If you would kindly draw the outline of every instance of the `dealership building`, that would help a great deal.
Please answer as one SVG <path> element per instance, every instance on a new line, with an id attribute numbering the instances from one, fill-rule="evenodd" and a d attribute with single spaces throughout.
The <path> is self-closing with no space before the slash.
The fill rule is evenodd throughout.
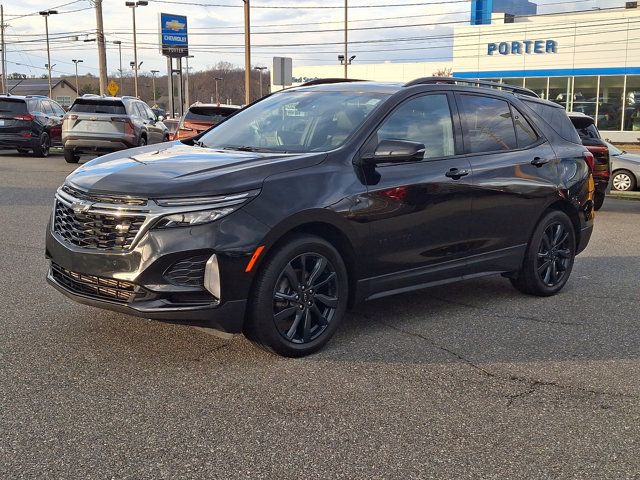
<path id="1" fill-rule="evenodd" d="M 470 24 L 454 27 L 452 60 L 448 62 L 385 63 L 381 64 L 352 64 L 349 68 L 350 77 L 381 81 L 405 81 L 450 69 L 454 76 L 472 79 L 483 79 L 523 86 L 534 91 L 540 96 L 560 104 L 570 111 L 579 111 L 594 117 L 604 136 L 614 141 L 640 142 L 640 9 L 637 2 L 622 2 L 622 7 L 560 14 L 537 14 L 537 5 L 525 0 L 471 0 Z M 343 76 L 343 68 L 339 65 L 293 67 L 294 82 L 315 78 Z"/>

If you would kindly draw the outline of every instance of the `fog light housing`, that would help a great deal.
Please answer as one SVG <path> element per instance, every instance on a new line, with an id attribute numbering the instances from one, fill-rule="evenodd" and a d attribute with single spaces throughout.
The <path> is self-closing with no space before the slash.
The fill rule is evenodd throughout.
<path id="1" fill-rule="evenodd" d="M 214 253 L 206 262 L 204 277 L 204 286 L 220 303 L 221 299 L 221 285 L 220 278 L 219 265 L 217 256 Z"/>

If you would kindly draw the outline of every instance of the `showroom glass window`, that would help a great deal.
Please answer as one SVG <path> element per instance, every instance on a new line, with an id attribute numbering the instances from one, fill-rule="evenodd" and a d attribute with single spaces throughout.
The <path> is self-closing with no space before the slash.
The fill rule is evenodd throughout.
<path id="1" fill-rule="evenodd" d="M 506 101 L 490 97 L 475 95 L 460 95 L 461 103 L 461 116 L 464 136 L 468 153 L 480 153 L 514 149 L 518 148 L 510 106 Z"/>
<path id="2" fill-rule="evenodd" d="M 405 140 L 420 143 L 425 146 L 424 159 L 447 157 L 455 154 L 453 127 L 449 104 L 446 95 L 440 94 L 433 94 L 410 99 L 395 109 L 387 118 L 377 132 L 378 142 L 385 140 Z"/>
<path id="3" fill-rule="evenodd" d="M 624 75 L 616 76 L 601 76 L 600 83 L 600 92 L 598 102 L 598 128 L 601 130 L 620 130 L 622 123 L 622 109 L 624 85 Z"/>
<path id="4" fill-rule="evenodd" d="M 640 131 L 640 75 L 627 75 L 626 88 L 624 118 L 624 123 L 623 130 L 630 131 Z"/>

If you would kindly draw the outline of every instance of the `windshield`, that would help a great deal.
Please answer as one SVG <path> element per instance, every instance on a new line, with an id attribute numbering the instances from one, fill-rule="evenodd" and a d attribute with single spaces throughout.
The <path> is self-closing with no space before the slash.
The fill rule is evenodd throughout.
<path id="1" fill-rule="evenodd" d="M 617 156 L 623 154 L 624 152 L 616 147 L 610 143 L 607 142 L 606 144 L 609 150 L 610 155 Z"/>
<path id="2" fill-rule="evenodd" d="M 278 152 L 321 152 L 334 149 L 342 145 L 381 101 L 387 98 L 388 94 L 376 92 L 312 91 L 295 91 L 274 95 L 238 113 L 203 136 L 197 143 L 205 147 Z"/>

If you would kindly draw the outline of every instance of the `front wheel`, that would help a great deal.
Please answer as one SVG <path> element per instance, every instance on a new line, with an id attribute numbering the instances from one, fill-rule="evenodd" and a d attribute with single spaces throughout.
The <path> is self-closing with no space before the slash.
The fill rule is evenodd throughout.
<path id="1" fill-rule="evenodd" d="M 141 136 L 138 143 L 138 146 L 143 146 L 147 145 L 147 141 L 146 137 L 142 136 Z"/>
<path id="2" fill-rule="evenodd" d="M 345 314 L 348 300 L 348 277 L 344 262 L 337 250 L 329 243 L 319 237 L 308 235 L 297 235 L 290 238 L 267 259 L 257 277 L 250 302 L 248 318 L 245 324 L 244 333 L 251 341 L 266 349 L 284 356 L 298 357 L 310 354 L 322 348 L 334 334 Z"/>
<path id="3" fill-rule="evenodd" d="M 633 173 L 626 170 L 620 170 L 613 173 L 612 185 L 615 190 L 620 191 L 631 191 L 635 190 L 636 186 L 636 179 Z"/>
<path id="4" fill-rule="evenodd" d="M 514 287 L 524 293 L 539 296 L 550 296 L 559 292 L 565 285 L 570 275 L 573 265 L 576 252 L 576 241 L 574 228 L 569 217 L 562 211 L 550 211 L 540 221 L 528 245 L 523 265 L 521 269 L 511 281 Z"/>
<path id="5" fill-rule="evenodd" d="M 65 161 L 68 163 L 78 163 L 80 158 L 80 156 L 79 155 L 75 153 L 73 149 L 65 148 L 63 151 Z"/>
<path id="6" fill-rule="evenodd" d="M 39 138 L 38 144 L 34 147 L 33 152 L 34 152 L 34 156 L 39 157 L 48 157 L 50 149 L 51 141 L 50 143 L 50 138 L 47 132 L 42 132 Z"/>

